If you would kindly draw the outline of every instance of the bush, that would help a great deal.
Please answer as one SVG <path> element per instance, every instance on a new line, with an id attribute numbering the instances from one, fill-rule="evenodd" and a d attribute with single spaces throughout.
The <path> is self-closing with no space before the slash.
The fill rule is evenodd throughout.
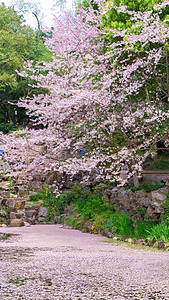
<path id="1" fill-rule="evenodd" d="M 154 191 L 164 187 L 164 184 L 158 183 L 153 183 L 149 180 L 147 180 L 145 184 L 144 182 L 144 184 L 139 186 L 140 187 L 126 187 L 126 189 L 130 189 L 134 192 L 140 190 L 144 190 L 148 193 L 152 191 Z"/>
<path id="2" fill-rule="evenodd" d="M 91 193 L 87 195 L 89 197 L 84 197 L 86 193 L 84 192 L 79 199 L 79 200 L 76 204 L 77 209 L 77 213 L 81 214 L 85 219 L 89 219 L 95 217 L 93 216 L 97 214 L 102 211 L 107 208 L 106 207 L 103 203 L 102 197 L 100 195 L 96 195 Z"/>
<path id="3" fill-rule="evenodd" d="M 33 202 L 37 202 L 37 201 L 41 200 L 45 203 L 43 204 L 48 207 L 48 213 L 47 218 L 49 222 L 51 220 L 53 216 L 59 215 L 64 213 L 64 205 L 61 197 L 56 197 L 53 190 L 49 190 L 47 186 L 44 190 L 36 192 L 36 193 L 31 196 Z"/>
<path id="4" fill-rule="evenodd" d="M 92 192 L 88 191 L 83 192 L 82 190 L 82 187 L 79 185 L 75 185 L 77 186 L 72 187 L 69 192 L 66 192 L 61 195 L 61 198 L 63 202 L 65 205 L 69 205 L 73 203 L 74 204 L 81 202 L 84 202 L 88 200 L 91 194 L 91 193 Z"/>
<path id="5" fill-rule="evenodd" d="M 1 123 L 0 126 L 0 131 L 4 133 L 5 134 L 9 133 L 11 131 L 15 131 L 17 129 L 15 125 L 10 123 Z"/>

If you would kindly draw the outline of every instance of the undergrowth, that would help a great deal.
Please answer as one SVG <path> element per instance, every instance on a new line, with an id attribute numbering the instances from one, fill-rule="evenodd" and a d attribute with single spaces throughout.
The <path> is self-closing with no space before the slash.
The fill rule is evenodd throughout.
<path id="1" fill-rule="evenodd" d="M 164 184 L 162 183 L 155 183 L 154 181 L 154 183 L 150 180 L 146 179 L 148 180 L 143 184 L 138 186 L 140 187 L 133 187 L 135 186 L 128 187 L 128 186 L 124 188 L 129 189 L 131 189 L 133 192 L 141 190 L 145 190 L 145 192 L 149 193 L 149 192 L 157 190 L 164 187 Z"/>
<path id="2" fill-rule="evenodd" d="M 54 216 L 60 215 L 64 213 L 64 209 L 68 206 L 72 206 L 73 213 L 65 220 L 66 224 L 72 226 L 77 229 L 81 229 L 85 231 L 88 225 L 92 233 L 100 233 L 106 230 L 110 231 L 114 235 L 124 238 L 131 238 L 135 239 L 144 238 L 155 238 L 157 241 L 162 240 L 169 244 L 169 195 L 163 204 L 164 212 L 161 225 L 156 222 L 148 221 L 143 217 L 143 221 L 134 222 L 129 214 L 125 213 L 122 214 L 120 210 L 116 211 L 113 205 L 107 206 L 103 199 L 101 194 L 97 194 L 90 191 L 83 191 L 81 186 L 78 185 L 71 188 L 69 192 L 65 192 L 60 196 L 57 199 L 53 191 L 46 187 L 43 191 L 38 192 L 31 196 L 33 201 L 43 200 L 44 204 L 48 207 L 47 221 L 52 220 Z M 143 186 L 148 193 L 152 188 L 156 189 L 161 187 L 161 185 L 155 184 L 148 184 Z M 143 189 L 142 185 L 139 189 Z"/>

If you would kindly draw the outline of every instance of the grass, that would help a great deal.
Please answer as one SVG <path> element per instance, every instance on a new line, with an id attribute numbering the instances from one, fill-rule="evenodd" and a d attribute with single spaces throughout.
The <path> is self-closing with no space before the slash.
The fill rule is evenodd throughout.
<path id="1" fill-rule="evenodd" d="M 33 206 L 34 205 L 38 205 L 38 201 L 33 201 L 35 202 L 26 202 L 25 205 Z"/>
<path id="2" fill-rule="evenodd" d="M 114 241 L 113 239 L 109 239 L 104 242 L 108 243 L 112 243 L 116 244 L 123 245 L 128 248 L 135 250 L 139 250 L 152 251 L 156 252 L 159 251 L 165 252 L 165 250 L 156 248 L 157 247 L 149 247 L 145 245 L 139 244 L 135 244 L 122 241 Z"/>
<path id="3" fill-rule="evenodd" d="M 169 161 L 164 159 L 163 157 L 162 159 L 161 159 L 157 161 L 152 164 L 152 169 L 155 170 L 169 170 Z"/>
<path id="4" fill-rule="evenodd" d="M 149 232 L 148 238 L 149 237 L 151 239 L 155 238 L 157 241 L 164 240 L 165 243 L 169 243 L 169 227 L 166 225 L 162 224 L 158 224 L 154 226 L 153 226 Z"/>

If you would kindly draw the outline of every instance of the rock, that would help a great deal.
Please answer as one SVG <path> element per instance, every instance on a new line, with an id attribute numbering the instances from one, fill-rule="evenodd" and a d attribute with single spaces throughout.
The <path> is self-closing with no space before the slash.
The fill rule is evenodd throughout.
<path id="1" fill-rule="evenodd" d="M 36 220 L 35 217 L 35 216 L 28 218 L 27 216 L 25 220 L 25 221 L 31 225 L 35 225 Z"/>
<path id="2" fill-rule="evenodd" d="M 17 199 L 15 203 L 14 207 L 16 210 L 20 210 L 24 209 L 25 205 L 25 200 L 19 200 Z"/>
<path id="3" fill-rule="evenodd" d="M 108 228 L 105 228 L 102 233 L 102 235 L 108 238 L 113 238 L 113 234 L 111 232 L 110 233 Z"/>
<path id="4" fill-rule="evenodd" d="M 150 219 L 154 221 L 159 221 L 160 217 L 164 210 L 162 209 L 164 208 L 153 206 L 149 206 L 146 211 L 145 217 L 148 219 Z"/>
<path id="5" fill-rule="evenodd" d="M 46 217 L 48 212 L 48 208 L 44 207 L 40 207 L 38 213 L 37 217 L 37 221 L 40 223 L 42 223 L 46 222 Z"/>
<path id="6" fill-rule="evenodd" d="M 61 218 L 61 216 L 55 216 L 54 218 L 54 222 L 57 224 L 61 224 L 62 223 Z"/>
<path id="7" fill-rule="evenodd" d="M 146 217 L 154 218 L 153 217 L 154 213 L 154 209 L 153 209 L 149 206 L 146 211 Z"/>
<path id="8" fill-rule="evenodd" d="M 113 237 L 113 241 L 118 241 L 118 237 Z"/>
<path id="9" fill-rule="evenodd" d="M 38 205 L 33 205 L 32 204 L 31 209 L 34 210 L 38 211 L 39 209 L 39 205 L 37 204 Z"/>
<path id="10" fill-rule="evenodd" d="M 145 245 L 145 243 L 144 239 L 139 239 L 137 240 L 133 240 L 133 243 L 139 245 Z"/>
<path id="11" fill-rule="evenodd" d="M 23 211 L 18 211 L 15 213 L 16 219 L 24 219 L 25 215 Z"/>
<path id="12" fill-rule="evenodd" d="M 39 206 L 42 207 L 44 206 L 44 202 L 41 200 L 39 200 L 38 203 Z"/>
<path id="13" fill-rule="evenodd" d="M 10 219 L 16 219 L 16 217 L 15 212 L 10 212 Z"/>
<path id="14" fill-rule="evenodd" d="M 48 210 L 49 209 L 45 207 L 41 207 L 39 210 L 38 215 L 38 217 L 42 217 L 47 215 Z"/>
<path id="15" fill-rule="evenodd" d="M 6 191 L 10 191 L 10 182 L 8 181 L 3 181 L 1 182 L 0 183 L 0 190 Z"/>
<path id="16" fill-rule="evenodd" d="M 72 205 L 67 207 L 64 209 L 64 213 L 67 215 L 72 215 L 73 213 L 73 211 L 75 207 L 72 203 Z"/>
<path id="17" fill-rule="evenodd" d="M 24 222 L 24 226 L 26 227 L 30 227 L 31 226 L 28 222 Z"/>
<path id="18" fill-rule="evenodd" d="M 146 197 L 146 192 L 144 190 L 140 190 L 135 192 L 135 196 L 136 200 L 141 199 L 147 198 Z"/>
<path id="19" fill-rule="evenodd" d="M 1 195 L 1 197 L 6 198 L 10 198 L 10 191 L 0 191 Z"/>
<path id="20" fill-rule="evenodd" d="M 1 227 L 7 227 L 7 225 L 5 224 L 1 224 Z"/>
<path id="21" fill-rule="evenodd" d="M 1 205 L 3 201 L 3 197 L 1 195 L 0 198 L 0 208 L 1 206 Z"/>
<path id="22" fill-rule="evenodd" d="M 3 174 L 8 174 L 6 173 L 10 172 L 11 169 L 7 161 L 0 160 L 0 170 L 1 170 Z"/>
<path id="23" fill-rule="evenodd" d="M 12 219 L 10 222 L 10 227 L 19 227 L 24 226 L 24 223 L 22 219 Z"/>
<path id="24" fill-rule="evenodd" d="M 148 208 L 149 205 L 150 207 L 150 199 L 148 198 L 144 198 L 140 200 L 139 201 L 139 202 L 142 208 L 146 208 L 144 209 Z"/>
<path id="25" fill-rule="evenodd" d="M 163 188 L 161 188 L 156 191 L 152 191 L 151 194 L 151 198 L 152 204 L 154 204 L 156 206 L 160 206 L 162 203 L 163 202 L 166 200 L 166 196 L 169 190 L 169 188 L 167 187 Z"/>
<path id="26" fill-rule="evenodd" d="M 13 208 L 14 210 L 15 200 L 14 198 L 10 198 L 6 200 L 8 201 L 5 202 L 5 204 L 7 208 Z"/>
<path id="27" fill-rule="evenodd" d="M 163 249 L 163 251 L 166 247 L 164 240 L 160 241 L 157 243 L 158 250 L 159 249 Z"/>
<path id="28" fill-rule="evenodd" d="M 26 211 L 25 212 L 25 217 L 29 218 L 33 218 L 32 217 L 37 215 L 37 211 L 35 210 L 28 210 Z"/>
<path id="29" fill-rule="evenodd" d="M 132 243 L 134 241 L 130 238 L 128 239 L 127 240 L 128 243 Z"/>
<path id="30" fill-rule="evenodd" d="M 30 210 L 32 207 L 29 205 L 25 205 L 25 211 Z"/>

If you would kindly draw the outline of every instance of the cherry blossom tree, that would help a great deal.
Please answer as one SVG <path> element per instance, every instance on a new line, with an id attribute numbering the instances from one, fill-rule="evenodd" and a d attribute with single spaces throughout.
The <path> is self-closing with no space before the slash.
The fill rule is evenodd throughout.
<path id="1" fill-rule="evenodd" d="M 135 185 L 138 185 L 138 176 L 141 171 L 142 165 L 147 157 L 155 154 L 157 141 L 168 138 L 167 126 L 168 116 L 169 82 L 168 55 L 168 20 L 160 20 L 160 14 L 163 8 L 169 5 L 169 1 L 164 1 L 154 6 L 153 10 L 145 12 L 127 11 L 126 7 L 116 7 L 112 4 L 97 0 L 96 7 L 91 5 L 86 8 L 79 7 L 77 17 L 72 17 L 69 13 L 65 19 L 55 18 L 55 27 L 52 32 L 52 38 L 45 42 L 53 54 L 53 62 L 40 62 L 35 66 L 30 62 L 25 65 L 25 71 L 18 75 L 25 77 L 29 77 L 36 82 L 32 88 L 44 90 L 44 93 L 21 99 L 18 105 L 27 109 L 27 113 L 32 119 L 32 123 L 36 125 L 42 124 L 44 129 L 38 130 L 32 129 L 14 133 L 10 135 L 1 137 L 6 141 L 5 148 L 7 155 L 13 163 L 13 169 L 24 168 L 32 174 L 38 169 L 44 172 L 51 170 L 68 173 L 71 177 L 80 171 L 85 171 L 83 181 L 88 180 L 90 172 L 94 170 L 98 179 L 106 179 L 124 184 L 129 177 L 134 176 Z M 102 17 L 106 18 L 111 7 L 126 15 L 131 23 L 131 28 L 105 29 L 102 25 Z M 43 155 L 40 162 L 34 157 L 32 160 L 33 152 L 39 151 L 40 144 L 46 146 L 48 150 Z M 119 175 L 125 164 L 127 176 L 125 180 Z M 66 151 L 66 155 L 62 154 Z"/>

